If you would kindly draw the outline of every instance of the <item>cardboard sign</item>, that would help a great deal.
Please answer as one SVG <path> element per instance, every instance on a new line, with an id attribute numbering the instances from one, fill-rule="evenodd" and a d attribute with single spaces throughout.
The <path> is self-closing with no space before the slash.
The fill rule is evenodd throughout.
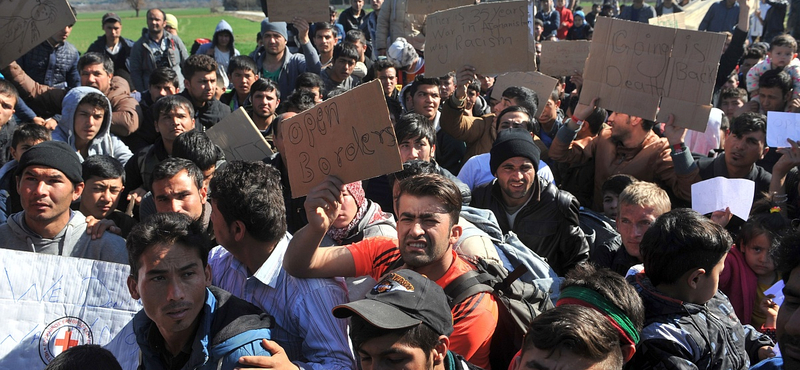
<path id="1" fill-rule="evenodd" d="M 241 107 L 206 131 L 207 135 L 215 144 L 221 148 L 225 155 L 226 160 L 260 161 L 274 154 L 269 145 L 244 109 Z"/>
<path id="2" fill-rule="evenodd" d="M 787 139 L 791 139 L 796 141 L 800 141 L 800 114 L 784 112 L 771 111 L 767 113 L 767 146 L 775 148 L 786 147 L 791 146 Z"/>
<path id="3" fill-rule="evenodd" d="M 542 42 L 542 50 L 540 60 L 539 71 L 550 76 L 572 76 L 576 70 L 582 74 L 586 61 L 588 57 L 591 41 L 579 40 L 573 41 L 546 41 Z"/>
<path id="4" fill-rule="evenodd" d="M 281 21 L 289 23 L 292 23 L 295 17 L 302 18 L 310 23 L 319 22 L 330 22 L 329 0 L 267 0 L 268 18 L 270 22 L 277 22 Z"/>
<path id="5" fill-rule="evenodd" d="M 682 12 L 680 13 L 676 13 L 668 14 L 653 18 L 648 19 L 648 24 L 655 25 L 665 27 L 682 29 L 686 29 L 686 14 Z"/>
<path id="6" fill-rule="evenodd" d="M 402 170 L 399 151 L 395 134 L 391 121 L 380 81 L 375 80 L 319 104 L 282 123 L 281 130 L 284 139 L 289 177 L 293 197 L 297 198 L 305 195 L 328 175 L 333 175 L 348 183 Z"/>
<path id="7" fill-rule="evenodd" d="M 445 10 L 462 6 L 465 6 L 474 4 L 474 0 L 407 0 L 407 12 L 410 14 L 421 14 L 426 15 L 438 11 Z"/>
<path id="8" fill-rule="evenodd" d="M 748 219 L 752 204 L 755 192 L 755 184 L 752 180 L 744 179 L 730 179 L 722 176 L 698 182 L 691 186 L 692 200 L 692 209 L 701 214 L 707 214 L 717 211 L 724 210 L 729 206 L 731 213 L 744 220 Z"/>
<path id="9" fill-rule="evenodd" d="M 527 87 L 536 92 L 538 97 L 537 111 L 534 116 L 539 117 L 543 108 L 552 92 L 555 88 L 558 80 L 538 72 L 510 72 L 498 76 L 495 81 L 491 97 L 500 101 L 503 91 L 509 87 L 514 86 Z"/>
<path id="10" fill-rule="evenodd" d="M 428 15 L 426 23 L 425 74 L 429 76 L 442 76 L 451 71 L 457 70 L 466 64 L 475 67 L 480 74 L 493 75 L 505 72 L 535 70 L 535 60 L 532 56 L 529 40 L 533 38 L 532 23 L 529 18 L 529 10 L 527 1 L 513 1 L 511 2 L 496 2 L 462 7 L 438 12 Z"/>
<path id="11" fill-rule="evenodd" d="M 77 258 L 0 249 L 0 267 L 3 276 L 0 280 L 0 310 L 3 314 L 3 324 L 0 330 L 0 368 L 42 370 L 56 356 L 68 348 L 84 344 L 98 344 L 111 351 L 125 370 L 133 370 L 137 368 L 139 347 L 136 343 L 130 322 L 133 317 L 143 306 L 131 297 L 126 284 L 130 270 L 128 265 Z"/>
<path id="12" fill-rule="evenodd" d="M 658 117 L 659 121 L 665 121 L 670 113 L 674 115 L 676 124 L 701 132 L 705 131 L 710 110 L 710 104 L 722 47 L 726 37 L 722 34 L 673 29 L 609 18 L 599 17 L 597 21 L 584 76 L 584 83 L 580 103 L 589 104 L 594 97 L 601 97 L 599 105 L 604 108 L 656 121 L 656 114 L 661 100 L 661 111 Z"/>
<path id="13" fill-rule="evenodd" d="M 0 40 L 0 67 L 5 67 L 65 27 L 75 23 L 76 19 L 66 0 L 40 0 L 38 1 L 0 1 L 0 35 L 4 35 Z"/>

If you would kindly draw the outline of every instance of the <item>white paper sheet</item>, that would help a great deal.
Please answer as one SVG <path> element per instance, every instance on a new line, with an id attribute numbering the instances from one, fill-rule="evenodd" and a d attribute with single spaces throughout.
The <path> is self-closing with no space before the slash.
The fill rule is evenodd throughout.
<path id="1" fill-rule="evenodd" d="M 795 140 L 800 140 L 800 114 L 796 113 L 778 112 L 771 111 L 767 113 L 767 145 L 770 147 L 790 147 L 790 144 L 785 140 L 788 138 Z"/>
<path id="2" fill-rule="evenodd" d="M 742 179 L 730 179 L 722 177 L 715 177 L 692 185 L 692 209 L 702 214 L 706 214 L 730 207 L 731 212 L 743 220 L 747 220 L 753 201 L 755 189 L 755 184 L 752 180 Z"/>

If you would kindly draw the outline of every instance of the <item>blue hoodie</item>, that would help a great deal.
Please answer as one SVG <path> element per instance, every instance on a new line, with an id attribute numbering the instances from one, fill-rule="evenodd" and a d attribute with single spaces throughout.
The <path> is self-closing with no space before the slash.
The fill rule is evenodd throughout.
<path id="1" fill-rule="evenodd" d="M 52 139 L 68 143 L 77 153 L 82 162 L 85 159 L 77 149 L 75 145 L 74 118 L 76 109 L 83 98 L 90 93 L 96 93 L 106 97 L 98 90 L 91 87 L 78 87 L 72 89 L 67 93 L 62 102 L 62 117 L 52 135 Z M 133 154 L 125 144 L 116 136 L 110 133 L 112 107 L 107 98 L 104 98 L 108 107 L 99 132 L 89 144 L 88 152 L 89 156 L 94 155 L 107 155 L 115 158 L 121 162 L 124 166 Z"/>

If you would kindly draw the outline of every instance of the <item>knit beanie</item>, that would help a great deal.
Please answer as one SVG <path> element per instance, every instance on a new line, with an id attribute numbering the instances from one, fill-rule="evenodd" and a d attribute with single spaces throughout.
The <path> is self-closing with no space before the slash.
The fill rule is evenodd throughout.
<path id="1" fill-rule="evenodd" d="M 401 69 L 409 67 L 419 57 L 413 46 L 404 38 L 398 37 L 389 47 L 386 53 L 387 57 L 396 67 Z"/>
<path id="2" fill-rule="evenodd" d="M 540 150 L 534 143 L 530 133 L 527 130 L 519 128 L 510 128 L 500 132 L 490 151 L 490 169 L 492 174 L 496 175 L 498 169 L 501 164 L 507 160 L 514 157 L 524 157 L 530 159 L 537 172 L 540 159 Z"/>
<path id="3" fill-rule="evenodd" d="M 46 141 L 33 146 L 25 151 L 21 157 L 15 175 L 20 176 L 27 167 L 34 165 L 49 167 L 61 171 L 68 179 L 74 183 L 83 182 L 81 162 L 76 152 L 69 144 L 59 141 Z"/>
<path id="4" fill-rule="evenodd" d="M 177 31 L 178 31 L 178 21 L 177 17 L 172 14 L 166 14 L 165 17 L 166 25 L 171 27 Z"/>
<path id="5" fill-rule="evenodd" d="M 280 34 L 287 40 L 288 40 L 287 22 L 269 22 L 266 17 L 261 23 L 261 31 L 262 37 L 267 32 L 276 32 Z"/>

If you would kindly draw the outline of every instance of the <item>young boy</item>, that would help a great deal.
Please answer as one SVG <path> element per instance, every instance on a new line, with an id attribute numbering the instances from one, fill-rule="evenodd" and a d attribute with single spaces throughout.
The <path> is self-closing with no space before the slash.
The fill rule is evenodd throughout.
<path id="1" fill-rule="evenodd" d="M 608 178 L 602 185 L 603 205 L 603 214 L 615 223 L 616 217 L 617 219 L 618 202 L 620 194 L 630 185 L 637 181 L 633 176 L 622 174 L 618 174 Z"/>
<path id="2" fill-rule="evenodd" d="M 219 100 L 224 104 L 229 106 L 233 112 L 240 107 L 246 107 L 250 104 L 248 99 L 251 87 L 258 77 L 257 73 L 258 69 L 254 60 L 247 56 L 236 56 L 230 59 L 227 71 L 228 78 L 233 86 L 233 89 L 223 94 Z"/>
<path id="3" fill-rule="evenodd" d="M 12 214 L 23 210 L 21 206 L 20 199 L 16 189 L 15 174 L 18 162 L 23 153 L 29 148 L 41 142 L 51 140 L 50 131 L 43 126 L 33 123 L 28 123 L 17 127 L 13 133 L 10 150 L 10 153 L 13 159 L 0 168 L 0 224 L 5 223 L 8 216 Z"/>
<path id="4" fill-rule="evenodd" d="M 767 336 L 759 333 L 750 325 L 742 326 L 726 296 L 718 291 L 719 276 L 724 266 L 724 260 L 732 244 L 731 238 L 725 229 L 695 211 L 688 209 L 677 209 L 662 215 L 648 228 L 639 247 L 644 264 L 644 272 L 629 277 L 628 281 L 636 288 L 644 302 L 646 322 L 637 351 L 628 366 L 633 369 L 672 368 L 693 368 L 746 369 L 751 364 L 768 357 L 772 352 L 772 342 Z"/>
<path id="5" fill-rule="evenodd" d="M 797 45 L 796 41 L 791 35 L 785 34 L 775 37 L 770 43 L 770 47 L 767 53 L 767 58 L 754 66 L 748 71 L 746 78 L 746 84 L 747 90 L 751 97 L 757 94 L 759 79 L 763 73 L 769 70 L 782 68 L 785 71 L 792 77 L 794 97 L 800 96 L 800 60 L 796 59 Z"/>
<path id="6" fill-rule="evenodd" d="M 745 105 L 748 100 L 746 90 L 739 88 L 725 88 L 720 93 L 718 105 L 718 108 L 722 110 L 729 122 L 734 120 L 734 115 L 738 109 Z M 722 135 L 727 134 L 723 132 Z"/>
<path id="7" fill-rule="evenodd" d="M 328 67 L 322 70 L 321 75 L 324 85 L 326 96 L 331 91 L 339 87 L 349 90 L 357 86 L 362 80 L 352 75 L 358 58 L 358 53 L 355 46 L 351 44 L 344 43 L 335 46 L 333 50 L 333 55 L 332 64 Z"/>
<path id="8" fill-rule="evenodd" d="M 115 226 L 107 229 L 111 232 L 126 238 L 133 226 L 137 223 L 135 219 L 117 210 L 124 186 L 123 182 L 124 168 L 118 160 L 106 155 L 97 155 L 87 158 L 82 164 L 82 175 L 86 184 L 78 205 L 78 209 L 87 219 L 87 223 L 92 225 L 101 220 L 111 220 Z"/>

